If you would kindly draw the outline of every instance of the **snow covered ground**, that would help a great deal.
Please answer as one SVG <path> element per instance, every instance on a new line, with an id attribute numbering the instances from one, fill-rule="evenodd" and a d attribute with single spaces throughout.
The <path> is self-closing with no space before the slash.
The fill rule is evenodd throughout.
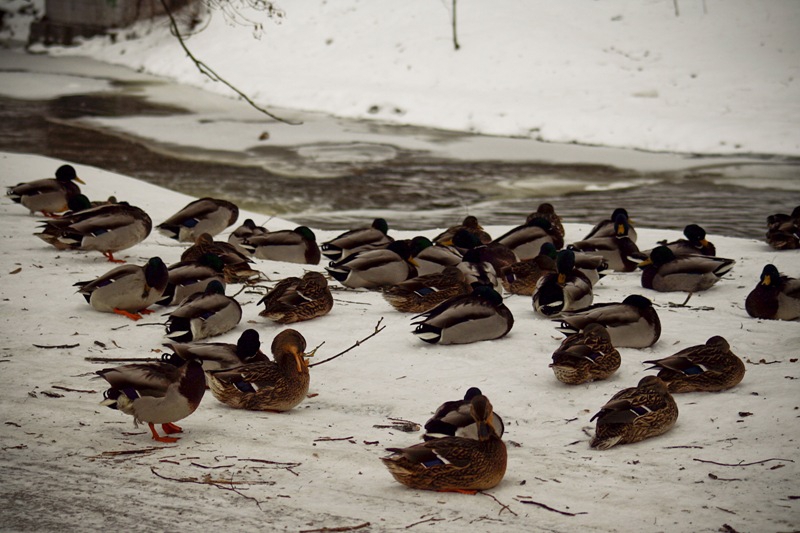
<path id="1" fill-rule="evenodd" d="M 534 316 L 529 297 L 511 296 L 505 299 L 517 321 L 504 339 L 463 346 L 428 346 L 411 335 L 410 317 L 396 312 L 374 292 L 336 290 L 334 310 L 327 316 L 296 325 L 312 347 L 324 342 L 316 357 L 327 358 L 372 333 L 380 318 L 387 329 L 342 357 L 312 369 L 311 396 L 290 413 L 274 414 L 231 410 L 207 394 L 197 412 L 182 422 L 185 432 L 175 446 L 154 443 L 145 428 L 134 429 L 130 418 L 98 405 L 106 382 L 90 379 L 101 366 L 85 358 L 158 357 L 164 328 L 94 311 L 74 290 L 73 283 L 92 278 L 112 268 L 99 253 L 60 253 L 32 235 L 39 219 L 7 200 L 1 202 L 0 313 L 2 344 L 0 351 L 0 494 L 4 530 L 93 530 L 182 531 L 217 528 L 321 531 L 362 526 L 361 531 L 719 531 L 787 531 L 797 529 L 800 464 L 798 438 L 800 322 L 759 321 L 746 316 L 743 302 L 767 262 L 796 277 L 800 251 L 776 252 L 762 242 L 709 235 L 720 255 L 738 260 L 735 269 L 711 290 L 692 296 L 686 307 L 669 307 L 686 296 L 642 290 L 637 274 L 614 274 L 603 279 L 596 290 L 596 301 L 617 301 L 632 293 L 642 293 L 657 303 L 664 329 L 660 341 L 649 350 L 621 349 L 623 365 L 609 381 L 570 387 L 558 383 L 547 365 L 561 338 L 551 322 Z M 390 428 L 394 417 L 422 424 L 442 401 L 459 398 L 468 386 L 479 386 L 505 419 L 510 461 L 506 477 L 497 488 L 475 496 L 414 491 L 395 483 L 379 460 L 385 447 L 415 444 L 421 435 Z M 747 365 L 743 383 L 724 393 L 678 395 L 680 416 L 674 429 L 660 437 L 602 452 L 589 449 L 590 418 L 612 394 L 647 375 L 640 361 L 666 356 L 722 334 Z M 77 167 L 93 200 L 113 194 L 145 209 L 158 224 L 191 198 L 97 168 Z M 1 186 L 50 176 L 61 162 L 37 156 L 0 153 Z M 281 328 L 257 316 L 259 295 L 247 290 L 237 296 L 245 312 L 241 325 L 218 340 L 234 342 L 246 327 L 256 327 L 266 344 Z M 118 255 L 137 265 L 158 254 L 167 264 L 176 261 L 184 247 L 154 233 L 146 241 Z M 257 265 L 272 281 L 304 271 L 302 266 L 263 261 Z M 677 232 L 638 228 L 642 249 Z M 567 242 L 579 240 L 589 227 L 567 223 Z M 272 230 L 292 227 L 293 223 L 272 218 L 267 225 Z M 335 235 L 336 231 L 316 231 L 320 242 Z M 411 232 L 391 232 L 396 237 L 413 236 Z M 489 227 L 494 236 L 508 228 Z M 158 313 L 140 322 L 158 322 Z M 419 232 L 431 236 L 439 227 Z"/>
<path id="2" fill-rule="evenodd" d="M 459 51 L 452 46 L 450 2 L 376 0 L 368 2 L 356 1 L 297 0 L 276 3 L 283 16 L 272 18 L 240 6 L 239 15 L 264 25 L 259 38 L 254 37 L 251 27 L 235 24 L 218 9 L 200 22 L 201 30 L 186 40 L 193 54 L 264 107 L 322 111 L 339 116 L 541 140 L 683 153 L 800 155 L 800 3 L 780 0 L 661 0 L 610 2 L 511 0 L 500 3 L 459 1 L 457 13 Z M 118 32 L 115 44 L 107 38 L 91 39 L 78 48 L 48 49 L 52 55 L 86 55 L 229 95 L 229 89 L 201 75 L 169 32 L 166 20 L 160 17 Z"/>

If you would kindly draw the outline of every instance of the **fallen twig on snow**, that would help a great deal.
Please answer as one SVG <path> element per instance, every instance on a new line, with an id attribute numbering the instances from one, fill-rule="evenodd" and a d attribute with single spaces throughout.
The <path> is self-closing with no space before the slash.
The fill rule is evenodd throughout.
<path id="1" fill-rule="evenodd" d="M 776 458 L 771 458 L 759 461 L 747 463 L 742 462 L 735 464 L 715 462 L 715 461 L 693 458 L 694 461 L 705 463 L 714 464 L 720 466 L 729 466 L 733 467 L 742 466 L 749 466 L 754 465 L 761 464 L 772 461 L 780 461 L 793 462 L 795 461 L 790 459 Z"/>
<path id="2" fill-rule="evenodd" d="M 405 526 L 405 529 L 409 529 L 417 525 L 419 525 L 425 523 L 443 521 L 446 519 L 442 518 L 432 518 L 434 517 L 416 522 Z"/>
<path id="3" fill-rule="evenodd" d="M 371 334 L 364 338 L 355 342 L 353 345 L 341 352 L 333 356 L 323 360 L 308 365 L 310 369 L 310 367 L 314 367 L 324 363 L 328 362 L 337 358 L 345 354 L 355 348 L 360 346 L 363 343 L 376 335 L 382 331 L 387 327 L 385 326 L 381 326 L 382 320 L 383 322 L 383 317 L 381 317 L 375 326 L 374 330 Z"/>
<path id="4" fill-rule="evenodd" d="M 132 362 L 136 363 L 141 362 L 157 362 L 162 359 L 156 358 L 115 358 L 93 357 L 85 357 L 84 360 L 89 362 L 96 363 L 128 363 Z"/>
<path id="5" fill-rule="evenodd" d="M 104 458 L 127 455 L 149 454 L 164 449 L 173 448 L 177 446 L 158 446 L 156 447 L 150 447 L 146 448 L 129 450 L 109 451 L 102 452 L 101 454 L 93 456 L 89 456 L 89 458 Z"/>
<path id="6" fill-rule="evenodd" d="M 581 512 L 573 513 L 565 511 L 558 510 L 540 502 L 535 501 L 528 499 L 519 499 L 525 497 L 517 497 L 516 500 L 523 504 L 529 504 L 534 505 L 559 514 L 566 516 L 575 516 L 579 515 L 588 514 L 587 512 Z"/>
<path id="7" fill-rule="evenodd" d="M 326 527 L 316 529 L 302 530 L 301 529 L 300 533 L 306 533 L 341 532 L 352 531 L 362 529 L 371 525 L 371 522 L 367 522 L 354 526 L 343 526 L 330 528 Z"/>
<path id="8" fill-rule="evenodd" d="M 501 503 L 494 495 L 485 492 L 479 491 L 480 494 L 487 496 L 491 498 L 497 503 L 501 506 L 501 508 L 497 515 L 502 514 L 503 510 L 507 510 L 515 516 L 518 516 L 516 512 L 514 512 L 508 505 Z"/>
<path id="9" fill-rule="evenodd" d="M 89 393 L 97 393 L 97 391 L 93 390 L 74 389 L 57 385 L 53 385 L 52 388 L 56 389 L 70 392 Z"/>
<path id="10" fill-rule="evenodd" d="M 67 349 L 74 348 L 80 346 L 80 345 L 81 344 L 78 343 L 74 344 L 52 345 L 43 345 L 33 344 L 33 346 L 38 348 L 45 349 Z"/>

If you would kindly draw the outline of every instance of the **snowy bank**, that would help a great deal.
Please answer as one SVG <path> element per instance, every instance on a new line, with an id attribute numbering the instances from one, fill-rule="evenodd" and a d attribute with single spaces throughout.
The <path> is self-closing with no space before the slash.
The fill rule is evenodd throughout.
<path id="1" fill-rule="evenodd" d="M 156 531 L 221 527 L 304 530 L 365 525 L 361 531 L 405 530 L 414 524 L 435 531 L 491 530 L 516 531 L 717 531 L 725 524 L 738 531 L 791 530 L 797 526 L 798 428 L 800 322 L 755 321 L 744 312 L 744 300 L 767 262 L 796 277 L 799 251 L 776 252 L 762 242 L 709 235 L 720 256 L 737 259 L 735 270 L 709 291 L 692 296 L 686 307 L 669 307 L 684 300 L 686 295 L 657 293 L 640 288 L 638 274 L 614 274 L 599 282 L 595 301 L 617 301 L 632 293 L 643 293 L 657 304 L 664 330 L 660 342 L 647 350 L 621 349 L 622 368 L 608 381 L 572 387 L 557 382 L 547 365 L 561 338 L 553 323 L 534 316 L 529 298 L 512 296 L 505 300 L 517 319 L 511 333 L 500 340 L 463 346 L 429 346 L 410 335 L 410 316 L 395 312 L 377 293 L 337 290 L 331 314 L 296 326 L 312 347 L 324 342 L 316 357 L 331 356 L 371 333 L 380 318 L 387 329 L 343 357 L 311 369 L 311 396 L 291 412 L 281 414 L 233 411 L 207 394 L 197 412 L 182 422 L 185 432 L 176 445 L 157 445 L 145 428 L 134 429 L 129 417 L 99 406 L 105 382 L 90 379 L 101 366 L 84 358 L 159 357 L 164 328 L 134 323 L 120 316 L 95 312 L 74 290 L 73 283 L 99 275 L 112 267 L 99 253 L 61 253 L 32 236 L 38 219 L 8 200 L 0 202 L 4 252 L 0 261 L 3 346 L 0 356 L 0 434 L 4 528 L 10 530 L 130 529 Z M 485 497 L 413 491 L 395 483 L 379 460 L 385 447 L 415 444 L 420 434 L 393 430 L 391 417 L 423 423 L 441 402 L 460 397 L 468 386 L 480 386 L 505 420 L 510 464 L 504 481 Z M 602 452 L 589 449 L 590 418 L 614 392 L 633 385 L 646 374 L 642 360 L 664 357 L 715 335 L 723 335 L 748 367 L 743 383 L 718 395 L 695 393 L 675 396 L 681 412 L 676 426 L 664 436 Z M 145 209 L 158 224 L 191 198 L 96 168 L 78 167 L 86 194 L 95 199 L 115 195 Z M 4 186 L 52 175 L 60 161 L 30 155 L 0 154 Z M 256 328 L 266 343 L 282 328 L 257 317 L 259 294 L 246 290 L 237 296 L 244 309 L 243 323 L 219 340 L 233 343 L 247 326 Z M 158 254 L 169 264 L 177 260 L 184 247 L 154 233 L 145 242 L 118 255 L 137 265 Z M 302 266 L 262 261 L 257 265 L 272 281 L 302 272 Z M 639 227 L 640 246 L 678 237 L 676 232 Z M 589 227 L 567 222 L 567 242 L 579 240 Z M 272 218 L 269 229 L 291 228 L 293 223 Z M 320 242 L 338 232 L 317 231 Z M 412 236 L 412 232 L 391 232 L 396 237 Z M 495 236 L 508 228 L 489 227 Z M 140 322 L 158 322 L 158 313 Z"/>

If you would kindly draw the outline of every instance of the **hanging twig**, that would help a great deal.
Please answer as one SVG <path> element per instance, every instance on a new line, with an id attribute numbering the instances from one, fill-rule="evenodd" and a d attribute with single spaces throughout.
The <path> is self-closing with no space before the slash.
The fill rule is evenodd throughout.
<path id="1" fill-rule="evenodd" d="M 161 3 L 169 19 L 170 29 L 171 33 L 176 37 L 188 57 L 193 61 L 200 72 L 208 77 L 213 81 L 222 83 L 231 89 L 249 104 L 253 108 L 275 120 L 290 125 L 301 125 L 302 121 L 291 121 L 277 116 L 265 109 L 259 106 L 243 92 L 222 77 L 206 64 L 202 61 L 196 58 L 188 48 L 183 38 L 180 33 L 177 23 L 168 5 L 166 0 L 161 0 Z"/>
<path id="2" fill-rule="evenodd" d="M 345 350 L 333 356 L 318 362 L 308 365 L 309 367 L 313 367 L 328 362 L 341 356 L 352 350 L 379 333 L 384 330 L 386 326 L 380 326 L 383 320 L 382 316 L 377 323 L 372 333 L 366 337 L 362 339 L 357 341 L 351 346 Z"/>

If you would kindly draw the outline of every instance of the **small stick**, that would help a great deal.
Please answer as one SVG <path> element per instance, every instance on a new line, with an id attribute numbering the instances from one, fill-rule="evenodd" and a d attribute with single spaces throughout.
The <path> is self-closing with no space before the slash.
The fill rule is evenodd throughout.
<path id="1" fill-rule="evenodd" d="M 771 458 L 759 461 L 752 462 L 746 463 L 741 462 L 736 464 L 722 463 L 709 460 L 705 460 L 701 459 L 693 458 L 693 460 L 698 462 L 714 464 L 720 466 L 730 466 L 734 467 L 741 466 L 749 466 L 754 465 L 761 464 L 772 461 L 777 461 L 794 462 L 794 460 L 789 459 L 775 458 Z"/>
<path id="2" fill-rule="evenodd" d="M 74 389 L 57 385 L 53 385 L 52 388 L 56 389 L 70 392 L 89 393 L 95 393 L 98 392 L 94 390 L 90 390 Z"/>
<path id="3" fill-rule="evenodd" d="M 177 446 L 160 446 L 158 447 L 151 447 L 140 449 L 127 450 L 113 451 L 106 451 L 94 456 L 90 456 L 90 458 L 102 458 L 125 455 L 144 454 L 148 454 L 162 449 L 173 448 Z"/>
<path id="4" fill-rule="evenodd" d="M 523 504 L 530 504 L 535 505 L 550 511 L 555 512 L 562 515 L 569 516 L 575 516 L 589 513 L 585 512 L 572 513 L 555 509 L 545 504 L 531 500 L 516 500 Z"/>
<path id="5" fill-rule="evenodd" d="M 405 529 L 409 529 L 417 525 L 419 525 L 425 523 L 443 521 L 446 519 L 442 518 L 427 518 L 429 519 L 422 520 L 405 526 Z"/>
<path id="6" fill-rule="evenodd" d="M 337 358 L 345 354 L 355 348 L 359 346 L 364 342 L 375 336 L 386 328 L 386 326 L 380 326 L 383 320 L 382 316 L 377 323 L 372 333 L 366 337 L 360 340 L 356 341 L 353 345 L 341 352 L 333 356 L 318 362 L 308 365 L 309 367 L 313 367 L 328 362 Z"/>
<path id="7" fill-rule="evenodd" d="M 371 522 L 367 522 L 354 526 L 345 526 L 330 528 L 326 527 L 315 529 L 301 530 L 300 533 L 314 533 L 341 532 L 352 531 L 362 529 L 371 525 Z"/>
<path id="8" fill-rule="evenodd" d="M 34 347 L 45 349 L 67 349 L 74 348 L 80 346 L 80 345 L 81 344 L 77 343 L 75 344 L 53 345 L 43 345 L 33 344 Z"/>
<path id="9" fill-rule="evenodd" d="M 487 496 L 491 498 L 502 507 L 498 513 L 500 515 L 505 510 L 507 510 L 515 516 L 518 516 L 517 513 L 512 510 L 508 505 L 504 504 L 503 504 L 493 495 L 489 493 L 483 492 L 481 490 L 480 494 Z"/>
<path id="10" fill-rule="evenodd" d="M 157 358 L 114 358 L 92 357 L 85 357 L 84 359 L 89 362 L 96 363 L 109 363 L 132 362 L 157 362 L 161 360 Z"/>
<path id="11" fill-rule="evenodd" d="M 350 436 L 341 438 L 327 437 L 322 437 L 315 439 L 314 438 L 314 442 L 318 442 L 337 441 L 341 441 L 352 440 L 354 436 Z"/>

